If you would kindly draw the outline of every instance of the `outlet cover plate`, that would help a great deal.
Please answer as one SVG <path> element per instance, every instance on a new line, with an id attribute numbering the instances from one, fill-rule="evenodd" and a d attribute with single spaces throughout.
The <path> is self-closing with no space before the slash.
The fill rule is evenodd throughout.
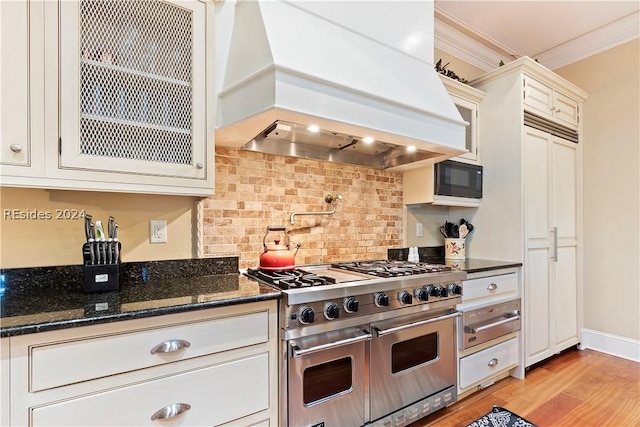
<path id="1" fill-rule="evenodd" d="M 167 243 L 167 225 L 165 220 L 150 220 L 150 243 Z"/>

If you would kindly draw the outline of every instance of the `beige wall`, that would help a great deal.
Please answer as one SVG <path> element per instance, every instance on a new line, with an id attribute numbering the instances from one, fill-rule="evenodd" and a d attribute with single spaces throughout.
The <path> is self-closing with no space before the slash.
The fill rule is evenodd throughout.
<path id="1" fill-rule="evenodd" d="M 122 259 L 126 262 L 149 260 L 192 258 L 192 215 L 195 199 L 189 197 L 142 195 L 95 192 L 68 191 L 13 188 L 0 188 L 0 205 L 2 212 L 0 223 L 0 267 L 8 268 L 82 264 L 81 247 L 85 240 L 83 220 L 77 219 L 56 219 L 57 211 L 72 210 L 84 210 L 93 216 L 94 220 L 101 220 L 106 225 L 109 215 L 114 216 L 119 226 L 119 236 L 122 243 Z M 149 223 L 150 219 L 165 219 L 168 225 L 168 242 L 164 244 L 149 244 Z M 26 214 L 37 211 L 44 215 L 51 214 L 52 219 L 16 219 L 18 215 L 11 216 L 13 209 Z"/>
<path id="2" fill-rule="evenodd" d="M 456 75 L 469 81 L 485 73 L 482 69 L 478 68 L 455 57 L 448 53 L 438 49 L 434 49 L 434 64 L 440 59 L 442 59 L 442 66 L 448 64 L 445 69 L 453 71 Z M 495 67 L 499 67 L 497 63 Z"/>
<path id="3" fill-rule="evenodd" d="M 286 225 L 292 244 L 300 243 L 301 247 L 296 257 L 296 265 L 346 260 L 387 258 L 387 248 L 400 246 L 402 239 L 402 174 L 360 167 L 264 154 L 218 147 L 216 151 L 216 192 L 214 197 L 205 200 L 204 217 L 204 232 L 205 256 L 219 256 L 232 253 L 238 253 L 240 268 L 258 267 L 264 234 L 268 225 Z M 331 208 L 324 200 L 325 194 L 341 192 L 345 199 L 337 205 L 335 215 L 296 216 L 294 225 L 290 224 L 291 212 L 325 212 Z"/>
<path id="4" fill-rule="evenodd" d="M 584 272 L 584 328 L 638 340 L 640 336 L 640 173 L 640 41 L 636 40 L 555 71 L 590 94 L 584 106 Z"/>

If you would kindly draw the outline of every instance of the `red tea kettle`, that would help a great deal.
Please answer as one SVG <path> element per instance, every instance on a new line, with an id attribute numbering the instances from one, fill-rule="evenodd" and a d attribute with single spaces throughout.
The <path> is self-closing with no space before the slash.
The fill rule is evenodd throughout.
<path id="1" fill-rule="evenodd" d="M 288 241 L 288 235 L 283 232 L 287 229 L 285 226 L 268 226 L 267 231 L 263 239 L 264 252 L 260 256 L 260 269 L 271 271 L 283 271 L 295 269 L 295 263 L 294 258 L 300 246 L 299 242 L 293 251 L 291 250 Z M 266 241 L 268 234 L 273 231 L 274 232 L 282 232 L 282 235 L 273 240 L 274 244 L 267 245 Z M 280 241 L 285 241 L 287 244 L 281 244 Z"/>

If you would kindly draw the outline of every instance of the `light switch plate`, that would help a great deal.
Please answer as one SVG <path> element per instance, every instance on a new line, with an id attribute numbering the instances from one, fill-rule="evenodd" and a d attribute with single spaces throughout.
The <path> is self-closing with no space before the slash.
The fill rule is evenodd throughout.
<path id="1" fill-rule="evenodd" d="M 423 237 L 424 233 L 423 223 L 417 223 L 416 226 L 416 236 L 419 237 Z"/>

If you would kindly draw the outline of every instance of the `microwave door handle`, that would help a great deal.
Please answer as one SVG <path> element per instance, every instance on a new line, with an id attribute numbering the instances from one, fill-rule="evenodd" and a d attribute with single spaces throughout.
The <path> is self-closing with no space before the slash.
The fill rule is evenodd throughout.
<path id="1" fill-rule="evenodd" d="M 436 322 L 452 318 L 460 317 L 463 314 L 460 312 L 455 312 L 453 313 L 429 319 L 411 323 L 403 325 L 382 330 L 374 327 L 376 331 L 376 335 L 379 337 L 404 330 Z"/>
<path id="2" fill-rule="evenodd" d="M 306 349 L 302 349 L 297 346 L 294 341 L 291 342 L 291 346 L 293 354 L 293 357 L 300 357 L 311 353 L 315 353 L 321 351 L 337 347 L 355 343 L 363 341 L 367 341 L 372 339 L 372 333 L 365 333 L 365 334 L 341 340 L 336 341 L 329 343 L 311 347 Z"/>
<path id="3" fill-rule="evenodd" d="M 477 327 L 469 326 L 470 325 L 465 326 L 465 332 L 475 334 L 492 328 L 501 325 L 515 321 L 520 319 L 520 316 L 517 314 L 505 318 L 495 322 L 485 325 Z"/>

